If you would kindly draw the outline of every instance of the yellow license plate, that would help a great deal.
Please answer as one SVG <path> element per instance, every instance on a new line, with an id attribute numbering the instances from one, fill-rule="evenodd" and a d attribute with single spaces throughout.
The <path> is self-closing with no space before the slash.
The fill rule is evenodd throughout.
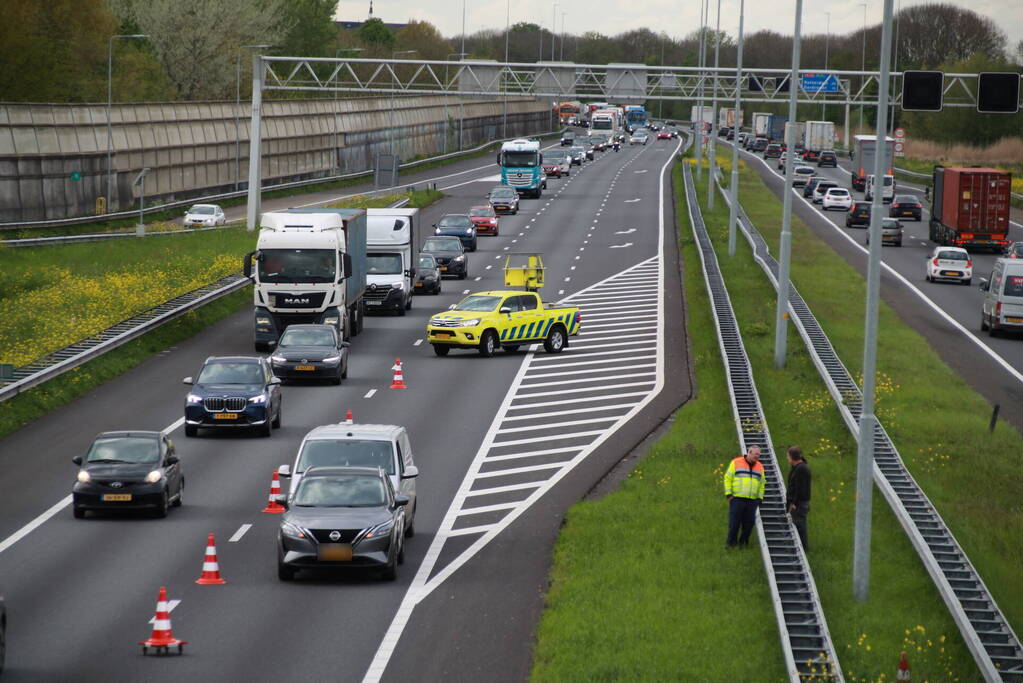
<path id="1" fill-rule="evenodd" d="M 423 287 L 423 283 L 421 282 L 416 282 L 414 286 L 417 288 L 419 288 Z"/>
<path id="2" fill-rule="evenodd" d="M 296 365 L 295 368 L 296 371 L 313 371 L 316 369 L 315 366 L 309 365 Z"/>
<path id="3" fill-rule="evenodd" d="M 440 337 L 450 338 L 455 336 L 454 332 L 446 331 L 438 331 L 432 331 L 433 336 Z"/>
<path id="4" fill-rule="evenodd" d="M 448 270 L 448 267 L 446 266 L 440 266 L 439 269 L 442 272 L 444 272 Z"/>
<path id="5" fill-rule="evenodd" d="M 219 420 L 238 420 L 238 413 L 214 413 L 214 419 Z"/>
<path id="6" fill-rule="evenodd" d="M 318 559 L 324 561 L 352 561 L 353 551 L 351 544 L 321 544 L 318 550 Z"/>
<path id="7" fill-rule="evenodd" d="M 1006 322 L 1017 323 L 1023 323 L 1023 318 L 1017 317 L 1007 317 L 1005 318 Z"/>
<path id="8" fill-rule="evenodd" d="M 126 502 L 132 500 L 132 494 L 102 494 L 102 500 L 106 502 Z"/>

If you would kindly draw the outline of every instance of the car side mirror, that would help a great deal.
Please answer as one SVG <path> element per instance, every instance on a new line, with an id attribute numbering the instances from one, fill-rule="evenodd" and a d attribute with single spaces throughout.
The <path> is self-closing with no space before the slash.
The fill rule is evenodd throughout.
<path id="1" fill-rule="evenodd" d="M 194 385 L 194 382 L 193 377 L 190 376 L 183 379 L 183 384 L 188 385 Z"/>
<path id="2" fill-rule="evenodd" d="M 346 341 L 340 341 L 338 345 L 338 348 L 348 348 L 351 346 L 350 342 Z"/>
<path id="3" fill-rule="evenodd" d="M 278 467 L 277 472 L 279 477 L 286 478 L 290 478 L 291 474 L 290 465 L 286 464 L 283 464 Z"/>
<path id="4" fill-rule="evenodd" d="M 410 497 L 403 495 L 395 495 L 394 501 L 396 506 L 402 507 L 407 505 L 410 501 Z"/>
<path id="5" fill-rule="evenodd" d="M 270 378 L 269 385 L 273 386 L 274 385 L 278 385 L 282 384 L 282 382 L 281 378 L 280 378 L 276 376 Z"/>
<path id="6" fill-rule="evenodd" d="M 168 455 L 165 461 L 168 466 L 177 464 L 180 462 L 180 458 L 175 455 Z"/>
<path id="7" fill-rule="evenodd" d="M 432 224 L 432 227 L 436 228 L 437 226 L 437 224 Z"/>
<path id="8" fill-rule="evenodd" d="M 510 307 L 504 306 L 499 309 L 500 314 L 510 314 L 512 311 Z"/>
<path id="9" fill-rule="evenodd" d="M 77 455 L 72 458 L 72 462 L 76 465 L 82 465 L 83 461 L 83 457 L 81 455 Z"/>
<path id="10" fill-rule="evenodd" d="M 253 256 L 257 253 L 254 251 L 246 254 L 244 258 L 243 265 L 243 273 L 246 278 L 252 279 L 253 269 Z"/>
<path id="11" fill-rule="evenodd" d="M 274 502 L 286 509 L 289 509 L 288 496 L 282 494 L 278 494 L 273 496 Z"/>
<path id="12" fill-rule="evenodd" d="M 403 479 L 412 479 L 417 477 L 419 473 L 417 466 L 407 466 L 405 470 L 401 477 Z"/>
<path id="13" fill-rule="evenodd" d="M 979 287 L 981 291 L 989 291 L 990 287 L 990 284 L 988 280 L 981 277 Z"/>

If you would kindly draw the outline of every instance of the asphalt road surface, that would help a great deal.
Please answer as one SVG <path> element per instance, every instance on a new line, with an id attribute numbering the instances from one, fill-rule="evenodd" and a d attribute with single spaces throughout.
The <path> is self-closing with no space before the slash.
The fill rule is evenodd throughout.
<path id="1" fill-rule="evenodd" d="M 268 439 L 238 433 L 185 439 L 181 427 L 184 376 L 194 375 L 207 355 L 252 354 L 251 311 L 232 316 L 0 442 L 0 589 L 7 601 L 9 624 L 6 681 L 197 680 L 207 681 L 370 680 L 518 681 L 527 677 L 551 552 L 563 514 L 689 395 L 689 373 L 668 164 L 680 143 L 651 140 L 650 145 L 602 154 L 566 179 L 553 179 L 541 200 L 524 200 L 519 215 L 501 218 L 500 237 L 481 237 L 466 281 L 446 280 L 440 296 L 418 296 L 407 317 L 368 316 L 365 331 L 353 341 L 349 379 L 340 386 L 285 386 L 283 427 Z M 383 582 L 372 572 L 305 574 L 292 584 L 277 581 L 274 542 L 279 517 L 262 513 L 273 467 L 292 461 L 301 437 L 314 426 L 340 421 L 350 408 L 357 422 L 403 424 L 409 429 L 419 474 L 416 528 L 397 582 Z M 548 271 L 544 299 L 565 299 L 583 309 L 583 331 L 560 356 L 525 350 L 484 359 L 464 350 L 439 359 L 422 340 L 427 316 L 455 304 L 466 292 L 501 288 L 503 255 L 514 251 L 542 252 Z M 167 429 L 179 449 L 186 480 L 184 506 L 162 520 L 134 517 L 72 518 L 68 503 L 76 468 L 71 462 L 101 430 Z M 416 174 L 418 182 L 435 176 L 448 197 L 424 211 L 422 224 L 482 202 L 498 171 L 488 158 Z M 175 635 L 189 642 L 183 657 L 143 657 L 137 642 L 148 637 L 159 586 L 167 586 Z M 207 534 L 214 533 L 225 586 L 197 586 Z M 391 366 L 400 356 L 408 390 L 390 390 Z M 328 199 L 317 197 L 267 201 L 264 210 Z"/>
<path id="2" fill-rule="evenodd" d="M 898 180 L 897 194 L 915 194 L 924 208 L 921 221 L 903 220 L 904 236 L 902 247 L 885 246 L 882 251 L 881 295 L 905 321 L 924 336 L 945 362 L 994 405 L 1000 405 L 1001 416 L 1023 431 L 1023 336 L 1007 334 L 995 339 L 980 331 L 981 293 L 978 287 L 980 278 L 989 276 L 997 255 L 984 251 L 973 252 L 973 286 L 950 283 L 929 283 L 925 281 L 925 262 L 936 245 L 928 240 L 929 204 L 920 186 Z M 845 228 L 844 211 L 825 211 L 802 196 L 801 188 L 796 189 L 792 210 L 852 265 L 865 275 L 867 266 L 866 229 L 857 227 Z M 783 171 L 777 170 L 777 160 L 739 150 L 746 162 L 757 171 L 776 195 L 780 197 L 784 186 Z M 863 193 L 852 190 L 848 159 L 842 159 L 839 168 L 815 168 L 818 174 L 833 180 L 851 191 L 855 200 L 863 200 Z M 1023 231 L 1018 212 L 1014 212 L 1009 235 L 1009 240 L 1023 240 Z M 877 353 L 885 354 L 882 346 Z"/>

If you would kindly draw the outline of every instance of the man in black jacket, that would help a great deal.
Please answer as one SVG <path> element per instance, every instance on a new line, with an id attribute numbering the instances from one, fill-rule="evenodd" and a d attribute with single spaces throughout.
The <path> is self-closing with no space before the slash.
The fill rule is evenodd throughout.
<path id="1" fill-rule="evenodd" d="M 791 466 L 787 481 L 786 504 L 794 525 L 797 531 L 805 553 L 809 550 L 807 534 L 807 520 L 811 495 L 811 471 L 803 456 L 801 448 L 797 446 L 790 446 L 787 450 L 788 460 Z"/>

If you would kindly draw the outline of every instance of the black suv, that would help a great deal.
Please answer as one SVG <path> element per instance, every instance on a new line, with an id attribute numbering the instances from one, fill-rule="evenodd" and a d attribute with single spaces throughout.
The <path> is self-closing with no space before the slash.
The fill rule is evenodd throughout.
<path id="1" fill-rule="evenodd" d="M 847 228 L 852 227 L 860 227 L 869 228 L 871 217 L 871 203 L 864 201 L 856 201 L 846 214 L 845 225 Z"/>
<path id="2" fill-rule="evenodd" d="M 395 492 L 389 476 L 379 468 L 357 467 L 315 467 L 306 470 L 293 495 L 277 495 L 274 500 L 289 509 L 282 517 L 277 542 L 278 578 L 283 581 L 292 580 L 299 569 L 312 568 L 380 568 L 386 580 L 397 579 L 397 566 L 404 561 L 405 507 L 410 501 L 409 497 Z"/>
<path id="3" fill-rule="evenodd" d="M 281 380 L 273 374 L 267 360 L 259 357 L 231 356 L 227 357 L 211 357 L 206 360 L 197 377 L 185 377 L 183 384 L 194 385 L 185 400 L 185 436 L 196 437 L 200 428 L 229 428 L 256 427 L 262 436 L 270 436 L 273 428 L 281 427 L 282 403 Z"/>
<path id="4" fill-rule="evenodd" d="M 817 162 L 818 167 L 828 166 L 837 168 L 837 156 L 834 151 L 822 151 L 819 155 Z"/>

